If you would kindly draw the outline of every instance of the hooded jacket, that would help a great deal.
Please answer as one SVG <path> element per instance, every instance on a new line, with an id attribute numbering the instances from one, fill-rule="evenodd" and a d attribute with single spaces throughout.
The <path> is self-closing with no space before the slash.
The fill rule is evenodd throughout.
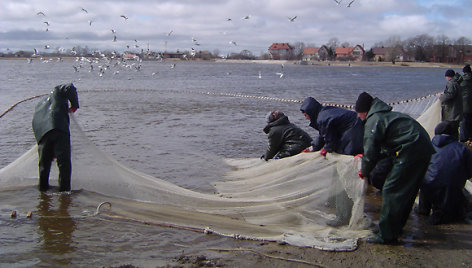
<path id="1" fill-rule="evenodd" d="M 446 87 L 443 94 L 442 93 L 440 97 L 442 112 L 441 110 L 442 121 L 458 121 L 462 120 L 463 106 L 463 97 L 462 90 L 459 84 L 462 80 L 462 77 L 458 74 L 457 74 L 447 82 Z"/>
<path id="2" fill-rule="evenodd" d="M 370 173 L 379 160 L 383 158 L 382 153 L 397 158 L 399 163 L 410 161 L 414 162 L 418 159 L 423 159 L 430 156 L 434 151 L 428 134 L 424 128 L 415 120 L 406 114 L 392 111 L 392 107 L 375 97 L 366 117 L 364 127 L 364 154 L 363 154 L 361 171 L 363 175 L 369 177 Z"/>
<path id="3" fill-rule="evenodd" d="M 460 85 L 462 90 L 463 98 L 463 113 L 472 113 L 472 74 L 470 73 L 464 73 L 462 81 Z"/>
<path id="4" fill-rule="evenodd" d="M 310 126 L 319 131 L 319 136 L 312 142 L 313 150 L 317 151 L 324 147 L 327 152 L 334 152 L 347 155 L 356 155 L 362 153 L 363 129 L 362 121 L 358 118 L 355 112 L 341 108 L 329 106 L 323 106 L 312 97 L 308 97 L 304 101 L 301 106 L 300 110 L 305 113 L 310 117 Z"/>
<path id="5" fill-rule="evenodd" d="M 269 123 L 265 126 L 263 130 L 268 136 L 268 147 L 264 156 L 264 160 L 272 159 L 277 153 L 279 158 L 291 156 L 299 153 L 303 150 L 310 146 L 312 140 L 308 133 L 298 127 L 294 124 L 290 123 L 288 118 L 285 114 L 279 118 Z"/>
<path id="6" fill-rule="evenodd" d="M 429 167 L 422 185 L 422 189 L 428 189 L 446 187 L 453 187 L 460 190 L 464 187 L 466 180 L 472 178 L 472 151 L 466 148 L 462 143 L 458 142 L 456 137 L 449 135 L 443 135 L 435 135 L 432 140 L 432 143 L 436 152 L 432 156 Z"/>
<path id="7" fill-rule="evenodd" d="M 61 131 L 69 135 L 69 118 L 68 111 L 70 102 L 72 108 L 79 108 L 79 103 L 76 89 L 72 83 L 59 85 L 54 88 L 54 90 L 49 95 L 38 103 L 35 108 L 35 111 L 32 122 L 32 126 L 36 141 L 39 143 L 45 134 L 54 129 Z"/>

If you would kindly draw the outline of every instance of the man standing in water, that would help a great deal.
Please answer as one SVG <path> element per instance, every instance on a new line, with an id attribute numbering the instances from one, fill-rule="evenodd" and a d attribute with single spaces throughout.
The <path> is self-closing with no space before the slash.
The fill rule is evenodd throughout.
<path id="1" fill-rule="evenodd" d="M 79 107 L 78 95 L 75 86 L 71 83 L 56 86 L 52 92 L 44 99 L 36 105 L 32 125 L 35 138 L 38 144 L 39 164 L 39 191 L 45 191 L 49 189 L 49 177 L 52 160 L 56 158 L 59 171 L 59 191 L 71 191 L 71 151 L 69 125 L 70 120 L 68 113 L 74 113 Z"/>
<path id="2" fill-rule="evenodd" d="M 358 97 L 355 108 L 359 118 L 364 122 L 363 155 L 361 169 L 358 175 L 362 178 L 369 176 L 379 160 L 381 160 L 381 152 L 393 157 L 393 167 L 387 176 L 382 189 L 382 204 L 379 225 L 379 232 L 376 237 L 366 240 L 370 243 L 387 244 L 396 243 L 408 218 L 428 167 L 431 156 L 434 150 L 427 132 L 419 123 L 408 115 L 392 111 L 392 107 L 379 99 L 373 97 L 364 91 Z"/>

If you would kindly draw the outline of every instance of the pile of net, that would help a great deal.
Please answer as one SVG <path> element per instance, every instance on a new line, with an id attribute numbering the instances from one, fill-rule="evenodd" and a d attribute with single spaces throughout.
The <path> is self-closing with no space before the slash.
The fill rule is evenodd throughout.
<path id="1" fill-rule="evenodd" d="M 105 196 L 107 200 L 95 200 L 91 201 L 110 201 L 113 205 L 112 210 L 115 214 L 145 221 L 159 222 L 177 226 L 183 226 L 236 238 L 282 242 L 297 246 L 312 247 L 324 250 L 339 251 L 355 250 L 359 239 L 372 235 L 369 229 L 371 222 L 364 214 L 364 195 L 366 187 L 364 180 L 359 179 L 360 158 L 329 153 L 326 158 L 317 153 L 304 153 L 291 157 L 266 162 L 260 159 L 226 159 L 226 163 L 233 167 L 224 180 L 213 183 L 216 193 L 205 193 L 189 190 L 129 168 L 121 164 L 95 146 L 86 136 L 72 116 L 71 125 L 73 152 L 72 160 L 73 164 L 72 189 L 84 189 L 84 199 L 89 191 Z M 17 160 L 0 170 L 0 187 L 4 189 L 25 186 L 37 185 L 37 149 L 35 145 Z M 352 216 L 348 226 L 333 228 L 326 225 L 326 221 L 335 218 L 335 208 L 329 202 L 337 192 L 345 190 L 353 201 Z M 436 102 L 432 105 L 423 105 L 418 120 L 428 131 L 431 135 L 435 125 L 439 122 L 440 104 Z M 50 179 L 51 184 L 56 183 L 54 179 Z M 58 176 L 52 172 L 51 178 Z"/>

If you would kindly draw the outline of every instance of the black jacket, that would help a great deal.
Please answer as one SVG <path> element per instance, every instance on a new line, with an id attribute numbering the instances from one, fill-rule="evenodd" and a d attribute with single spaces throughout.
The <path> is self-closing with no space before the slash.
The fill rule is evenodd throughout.
<path id="1" fill-rule="evenodd" d="M 287 116 L 283 115 L 283 116 L 274 121 L 267 124 L 263 130 L 268 136 L 268 147 L 264 156 L 265 160 L 271 159 L 277 155 L 277 158 L 281 158 L 291 156 L 299 153 L 303 150 L 310 146 L 312 140 L 308 133 L 298 127 L 290 122 Z"/>

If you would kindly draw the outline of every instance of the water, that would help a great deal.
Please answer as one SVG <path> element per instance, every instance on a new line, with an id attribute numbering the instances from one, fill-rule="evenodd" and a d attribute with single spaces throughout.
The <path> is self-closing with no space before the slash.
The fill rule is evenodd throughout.
<path id="1" fill-rule="evenodd" d="M 55 85 L 73 81 L 79 91 L 80 108 L 75 115 L 87 135 L 98 147 L 129 167 L 196 191 L 212 192 L 209 182 L 221 179 L 226 170 L 220 160 L 226 157 L 259 157 L 264 151 L 268 140 L 262 131 L 266 113 L 277 107 L 287 114 L 290 120 L 311 134 L 316 135 L 299 111 L 300 103 L 259 99 L 251 96 L 264 96 L 301 101 L 310 95 L 322 102 L 345 104 L 353 104 L 359 92 L 366 91 L 389 102 L 422 96 L 441 91 L 445 84 L 443 68 L 306 66 L 296 65 L 260 64 L 193 62 L 177 62 L 173 69 L 170 62 L 143 62 L 139 72 L 133 67 L 127 68 L 110 65 L 101 78 L 98 74 L 98 65 L 105 66 L 103 62 L 94 64 L 94 70 L 90 73 L 87 64 L 76 73 L 72 66 L 78 66 L 79 62 L 69 61 L 44 63 L 37 60 L 30 64 L 20 60 L 2 60 L 0 64 L 0 113 L 13 104 L 28 97 L 49 92 Z M 75 190 L 71 195 L 41 194 L 33 187 L 24 189 L 0 192 L 0 266 L 28 267 L 33 266 L 108 266 L 128 263 L 145 267 L 164 265 L 190 247 L 194 250 L 221 245 L 237 245 L 242 242 L 230 239 L 118 220 L 108 221 L 95 217 L 88 217 L 96 208 L 83 201 L 82 197 L 95 194 Z M 19 105 L 0 119 L 0 167 L 4 167 L 34 145 L 30 124 L 34 107 L 38 98 Z M 10 211 L 18 210 L 21 216 L 11 220 Z M 27 210 L 40 217 L 25 218 Z M 243 94 L 247 97 L 231 97 L 227 93 Z M 284 72 L 284 78 L 278 78 L 277 72 Z"/>

